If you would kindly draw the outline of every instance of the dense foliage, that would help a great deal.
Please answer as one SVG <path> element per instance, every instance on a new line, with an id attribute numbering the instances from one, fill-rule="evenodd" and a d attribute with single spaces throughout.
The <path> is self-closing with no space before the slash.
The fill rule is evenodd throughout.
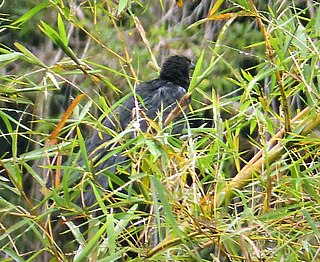
<path id="1" fill-rule="evenodd" d="M 316 0 L 266 1 L 227 0 L 203 1 L 121 0 L 117 1 L 3 0 L 0 4 L 0 70 L 0 261 L 213 261 L 316 261 L 320 259 L 319 220 L 320 215 L 319 136 L 318 127 L 320 123 L 319 98 L 320 4 Z M 153 132 L 142 133 L 137 126 L 135 138 L 126 136 L 127 130 L 114 134 L 113 141 L 118 144 L 105 158 L 121 153 L 132 160 L 125 166 L 119 166 L 116 173 L 105 172 L 111 188 L 102 188 L 96 183 L 93 163 L 86 151 L 85 141 L 95 130 L 107 132 L 101 121 L 117 108 L 138 83 L 155 78 L 164 59 L 173 54 L 181 54 L 189 57 L 196 65 L 189 89 L 192 100 L 183 117 L 185 128 L 182 138 L 171 134 L 169 130 L 175 122 L 164 128 L 154 123 Z M 88 184 L 98 200 L 94 210 L 81 206 L 77 201 Z M 53 181 L 53 188 L 46 188 L 47 181 Z M 84 160 L 80 167 L 76 160 L 81 156 Z M 81 175 L 81 181 L 75 181 L 74 174 Z"/>

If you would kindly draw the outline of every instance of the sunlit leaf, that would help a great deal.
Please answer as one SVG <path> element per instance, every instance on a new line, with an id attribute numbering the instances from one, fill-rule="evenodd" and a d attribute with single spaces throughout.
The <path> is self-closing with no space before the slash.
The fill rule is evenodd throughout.
<path id="1" fill-rule="evenodd" d="M 118 15 L 121 14 L 122 11 L 127 7 L 129 0 L 119 0 L 118 9 L 118 13 L 117 11 Z"/>
<path id="2" fill-rule="evenodd" d="M 16 42 L 14 45 L 28 58 L 28 61 L 32 63 L 40 66 L 46 68 L 46 65 L 37 57 L 30 51 L 25 47 L 21 44 Z"/>
<path id="3" fill-rule="evenodd" d="M 68 40 L 67 35 L 63 21 L 61 16 L 59 12 L 58 15 L 58 25 L 59 35 L 61 40 L 65 46 L 68 46 Z"/>
<path id="4" fill-rule="evenodd" d="M 4 54 L 0 55 L 0 62 L 9 62 L 7 61 L 14 62 L 16 60 L 21 58 L 25 56 L 21 53 L 17 52 L 13 52 L 13 53 Z"/>
<path id="5" fill-rule="evenodd" d="M 214 5 L 210 11 L 208 16 L 209 18 L 214 15 L 219 8 L 220 6 L 224 1 L 225 0 L 218 0 L 216 1 L 215 1 Z"/>
<path id="6" fill-rule="evenodd" d="M 192 77 L 189 87 L 188 92 L 191 93 L 193 93 L 191 92 L 195 89 L 196 85 L 197 81 L 198 83 L 197 79 L 200 75 L 200 72 L 204 56 L 204 50 L 203 50 L 196 64 Z"/>
<path id="7" fill-rule="evenodd" d="M 31 9 L 22 16 L 19 19 L 12 23 L 12 25 L 21 25 L 30 19 L 35 15 L 41 11 L 42 10 L 52 5 L 51 1 L 49 0 L 46 0 L 42 1 L 33 8 Z"/>

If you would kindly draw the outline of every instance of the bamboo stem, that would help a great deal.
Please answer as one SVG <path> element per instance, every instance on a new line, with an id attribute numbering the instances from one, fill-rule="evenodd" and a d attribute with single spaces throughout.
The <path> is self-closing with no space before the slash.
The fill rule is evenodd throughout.
<path id="1" fill-rule="evenodd" d="M 250 183 L 254 179 L 253 175 L 261 173 L 263 169 L 266 164 L 271 164 L 281 157 L 285 150 L 285 147 L 289 141 L 289 139 L 287 143 L 285 140 L 280 140 L 286 133 L 284 129 L 281 129 L 270 141 L 270 145 L 273 147 L 269 147 L 265 153 L 265 149 L 261 149 L 249 162 L 246 166 L 242 168 L 238 174 L 228 183 L 224 189 L 215 196 L 214 201 L 214 206 L 217 207 L 221 206 L 224 204 L 228 204 L 230 199 L 234 196 L 235 190 L 241 189 Z M 297 128 L 303 125 L 305 126 L 299 135 L 307 135 L 311 133 L 314 129 L 320 125 L 320 113 L 315 118 L 297 125 Z M 295 118 L 291 120 L 291 125 L 295 122 L 308 112 L 311 110 L 307 108 L 295 117 Z"/>

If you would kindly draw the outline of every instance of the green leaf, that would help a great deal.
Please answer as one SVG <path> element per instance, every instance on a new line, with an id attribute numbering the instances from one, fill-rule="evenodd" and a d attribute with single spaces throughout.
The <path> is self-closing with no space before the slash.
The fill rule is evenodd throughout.
<path id="1" fill-rule="evenodd" d="M 149 139 L 146 140 L 146 145 L 147 145 L 150 152 L 153 156 L 153 162 L 154 162 L 160 157 L 162 153 L 157 146 L 156 143 Z"/>
<path id="2" fill-rule="evenodd" d="M 37 57 L 30 51 L 27 48 L 20 44 L 16 42 L 15 44 L 14 42 L 15 47 L 19 49 L 26 57 L 28 62 L 32 63 L 44 68 L 47 68 L 47 66 Z"/>
<path id="3" fill-rule="evenodd" d="M 85 244 L 86 241 L 79 228 L 79 226 L 77 226 L 71 221 L 62 216 L 62 219 L 65 224 L 69 229 L 77 241 L 81 246 Z"/>
<path id="4" fill-rule="evenodd" d="M 222 57 L 222 55 L 218 55 L 218 59 L 215 59 L 215 57 L 212 57 L 210 64 L 200 76 L 200 69 L 203 61 L 204 55 L 204 50 L 203 50 L 198 60 L 189 86 L 188 92 L 190 93 L 199 85 L 201 81 L 207 77 L 212 71 L 214 67 L 217 63 Z"/>
<path id="5" fill-rule="evenodd" d="M 43 21 L 41 21 L 42 27 L 39 25 L 40 30 L 48 36 L 53 42 L 55 44 L 61 48 L 64 48 L 65 46 L 62 40 L 61 40 L 59 35 L 57 31 L 49 25 Z"/>
<path id="6" fill-rule="evenodd" d="M 79 128 L 78 126 L 77 128 L 77 132 L 78 140 L 80 148 L 80 150 L 86 170 L 90 170 L 90 163 L 88 158 L 88 154 L 86 149 L 86 145 L 80 129 Z"/>
<path id="7" fill-rule="evenodd" d="M 102 76 L 101 75 L 100 79 L 103 82 L 114 91 L 119 94 L 120 92 L 121 94 L 121 91 L 109 81 L 106 77 Z"/>
<path id="8" fill-rule="evenodd" d="M 27 219 L 23 219 L 20 221 L 18 221 L 11 226 L 12 227 L 7 228 L 5 232 L 3 232 L 0 236 L 0 241 L 2 241 L 8 237 L 9 236 L 16 232 L 18 232 L 22 229 L 27 225 L 28 221 Z M 15 208 L 17 212 L 19 209 L 16 205 Z M 1 201 L 1 196 L 0 199 Z M 10 204 L 11 206 L 11 203 Z"/>
<path id="9" fill-rule="evenodd" d="M 12 133 L 13 130 L 10 122 L 8 118 L 8 115 L 0 110 L 0 117 L 4 123 L 9 133 Z"/>
<path id="10" fill-rule="evenodd" d="M 311 215 L 310 214 L 306 209 L 302 209 L 302 211 L 301 211 L 305 217 L 307 221 L 312 229 L 315 235 L 319 236 L 320 235 L 318 229 L 318 222 L 312 219 Z"/>
<path id="11" fill-rule="evenodd" d="M 28 170 L 28 174 L 32 176 L 35 180 L 36 181 L 42 186 L 45 186 L 45 183 L 42 177 L 27 163 L 23 163 L 24 168 L 25 168 L 27 172 Z"/>
<path id="12" fill-rule="evenodd" d="M 115 223 L 114 219 L 113 214 L 108 214 L 107 217 L 107 227 L 108 243 L 109 251 L 112 256 L 115 252 L 116 248 L 116 240 L 115 227 Z"/>
<path id="13" fill-rule="evenodd" d="M 46 74 L 49 78 L 55 87 L 59 90 L 60 90 L 60 87 L 58 82 L 52 73 L 48 72 Z"/>
<path id="14" fill-rule="evenodd" d="M 200 75 L 200 71 L 204 56 L 204 50 L 203 50 L 199 58 L 195 67 L 191 81 L 189 87 L 188 92 L 191 93 L 192 93 L 192 92 L 196 86 L 197 82 L 198 84 L 197 77 L 201 76 Z"/>
<path id="15" fill-rule="evenodd" d="M 182 237 L 183 235 L 182 231 L 179 228 L 175 217 L 173 213 L 168 199 L 166 196 L 166 191 L 163 186 L 155 175 L 151 175 L 150 178 L 152 189 L 158 196 L 163 206 L 163 211 L 167 219 L 166 221 L 171 224 L 174 232 L 178 235 Z"/>
<path id="16" fill-rule="evenodd" d="M 58 15 L 58 25 L 59 35 L 61 40 L 65 46 L 68 46 L 68 40 L 67 35 L 63 21 L 61 16 L 59 12 Z"/>
<path id="17" fill-rule="evenodd" d="M 62 35 L 62 36 L 53 28 L 49 25 L 47 24 L 43 21 L 41 21 L 42 25 L 43 26 L 39 26 L 40 30 L 50 38 L 54 44 L 58 46 L 59 48 L 63 50 L 63 52 L 71 58 L 77 65 L 81 65 L 81 63 L 72 50 L 67 44 L 68 44 L 68 42 L 63 32 Z"/>
<path id="18" fill-rule="evenodd" d="M 118 7 L 118 11 L 117 14 L 120 15 L 123 10 L 127 7 L 129 0 L 120 0 L 119 3 Z"/>
<path id="19" fill-rule="evenodd" d="M 18 59 L 20 59 L 24 57 L 24 55 L 22 53 L 18 52 L 14 52 L 12 53 L 4 54 L 0 55 L 0 62 L 8 62 L 8 61 L 12 62 Z"/>
<path id="20" fill-rule="evenodd" d="M 187 27 L 189 28 L 186 29 L 192 29 L 208 21 L 209 19 L 208 18 L 204 18 L 204 19 L 199 20 Z"/>
<path id="21" fill-rule="evenodd" d="M 3 252 L 9 256 L 15 260 L 13 261 L 20 262 L 24 262 L 25 260 L 21 258 L 22 257 L 18 254 L 12 249 L 8 247 L 5 248 L 1 250 L 3 251 Z"/>
<path id="22" fill-rule="evenodd" d="M 44 9 L 52 5 L 51 1 L 50 0 L 46 0 L 44 1 L 40 1 L 41 3 L 37 5 L 26 13 L 21 17 L 19 19 L 12 23 L 12 25 L 21 25 L 30 19 L 39 12 Z"/>
<path id="23" fill-rule="evenodd" d="M 279 209 L 269 211 L 258 216 L 258 219 L 264 222 L 282 219 L 287 216 L 290 216 L 295 213 L 294 209 L 295 210 L 302 208 L 304 205 L 305 207 L 310 204 L 301 203 L 294 204 L 278 208 Z"/>

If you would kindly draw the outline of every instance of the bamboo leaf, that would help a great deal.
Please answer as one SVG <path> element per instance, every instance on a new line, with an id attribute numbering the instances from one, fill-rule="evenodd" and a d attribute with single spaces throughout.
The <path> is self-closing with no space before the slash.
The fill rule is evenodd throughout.
<path id="1" fill-rule="evenodd" d="M 24 57 L 25 56 L 21 53 L 17 52 L 11 52 L 13 53 L 4 54 L 0 55 L 0 62 L 13 62 Z"/>
<path id="2" fill-rule="evenodd" d="M 87 260 L 89 256 L 90 258 L 90 255 L 89 255 L 96 246 L 103 234 L 105 234 L 106 230 L 109 225 L 108 223 L 104 223 L 95 235 L 94 235 L 83 249 L 79 255 L 75 258 L 74 262 L 88 261 Z"/>
<path id="3" fill-rule="evenodd" d="M 210 11 L 208 16 L 209 18 L 214 15 L 219 8 L 222 3 L 225 1 L 223 0 L 217 0 L 214 4 L 214 5 Z"/>
<path id="4" fill-rule="evenodd" d="M 62 40 L 61 40 L 59 35 L 57 31 L 49 25 L 43 21 L 41 21 L 42 26 L 39 25 L 40 30 L 48 36 L 53 42 L 55 44 L 61 48 L 64 49 L 65 47 L 65 45 Z"/>
<path id="5" fill-rule="evenodd" d="M 192 78 L 190 83 L 188 92 L 191 93 L 201 82 L 204 79 L 212 72 L 215 66 L 222 57 L 222 55 L 218 55 L 218 58 L 212 57 L 210 64 L 204 71 L 200 76 L 200 73 L 201 67 L 204 55 L 204 51 L 203 51 L 200 56 L 197 62 Z"/>
<path id="6" fill-rule="evenodd" d="M 163 186 L 155 175 L 151 176 L 150 177 L 150 178 L 152 189 L 153 190 L 156 192 L 159 198 L 159 199 L 163 206 L 163 211 L 167 219 L 167 222 L 171 224 L 174 232 L 178 235 L 181 236 L 183 236 L 183 234 L 181 230 L 179 228 L 175 217 L 172 211 L 172 209 L 169 203 L 170 203 L 170 201 L 166 196 L 166 191 Z"/>
<path id="7" fill-rule="evenodd" d="M 127 7 L 129 0 L 120 0 L 118 5 L 118 9 L 117 14 L 120 15 L 123 10 Z"/>
<path id="8" fill-rule="evenodd" d="M 52 5 L 51 1 L 49 0 L 46 0 L 42 1 L 33 8 L 27 12 L 17 20 L 16 21 L 11 24 L 13 25 L 21 25 L 30 19 L 35 15 L 41 11 L 42 10 Z"/>
<path id="9" fill-rule="evenodd" d="M 46 68 L 48 67 L 37 57 L 30 51 L 27 48 L 20 44 L 16 42 L 14 45 L 28 58 L 27 62 L 28 61 L 41 67 Z"/>
<path id="10" fill-rule="evenodd" d="M 55 86 L 59 91 L 60 87 L 58 82 L 52 73 L 48 72 L 46 73 L 47 75 L 50 79 L 54 86 Z"/>
<path id="11" fill-rule="evenodd" d="M 115 253 L 116 249 L 116 240 L 117 236 L 115 233 L 115 223 L 113 214 L 108 214 L 107 217 L 107 224 L 108 224 L 107 228 L 108 242 L 108 246 L 110 254 L 112 255 Z"/>
<path id="12" fill-rule="evenodd" d="M 14 259 L 14 261 L 19 262 L 25 262 L 25 260 L 18 254 L 12 249 L 8 247 L 5 247 L 3 250 L 3 252 L 9 256 L 10 257 Z"/>
<path id="13" fill-rule="evenodd" d="M 196 64 L 192 77 L 189 87 L 188 92 L 191 93 L 192 93 L 192 92 L 195 88 L 197 83 L 198 83 L 197 79 L 200 75 L 201 66 L 203 61 L 204 55 L 204 50 L 203 50 Z"/>
<path id="14" fill-rule="evenodd" d="M 315 221 L 313 219 L 310 214 L 307 210 L 308 209 L 303 208 L 301 212 L 302 212 L 310 226 L 314 232 L 315 235 L 318 236 L 320 235 L 319 233 L 320 233 L 318 229 L 319 225 L 316 224 L 319 224 Z"/>
<path id="15" fill-rule="evenodd" d="M 64 45 L 64 46 L 68 46 L 68 40 L 67 35 L 63 21 L 61 16 L 59 12 L 58 14 L 58 26 L 59 34 L 60 38 Z"/>

